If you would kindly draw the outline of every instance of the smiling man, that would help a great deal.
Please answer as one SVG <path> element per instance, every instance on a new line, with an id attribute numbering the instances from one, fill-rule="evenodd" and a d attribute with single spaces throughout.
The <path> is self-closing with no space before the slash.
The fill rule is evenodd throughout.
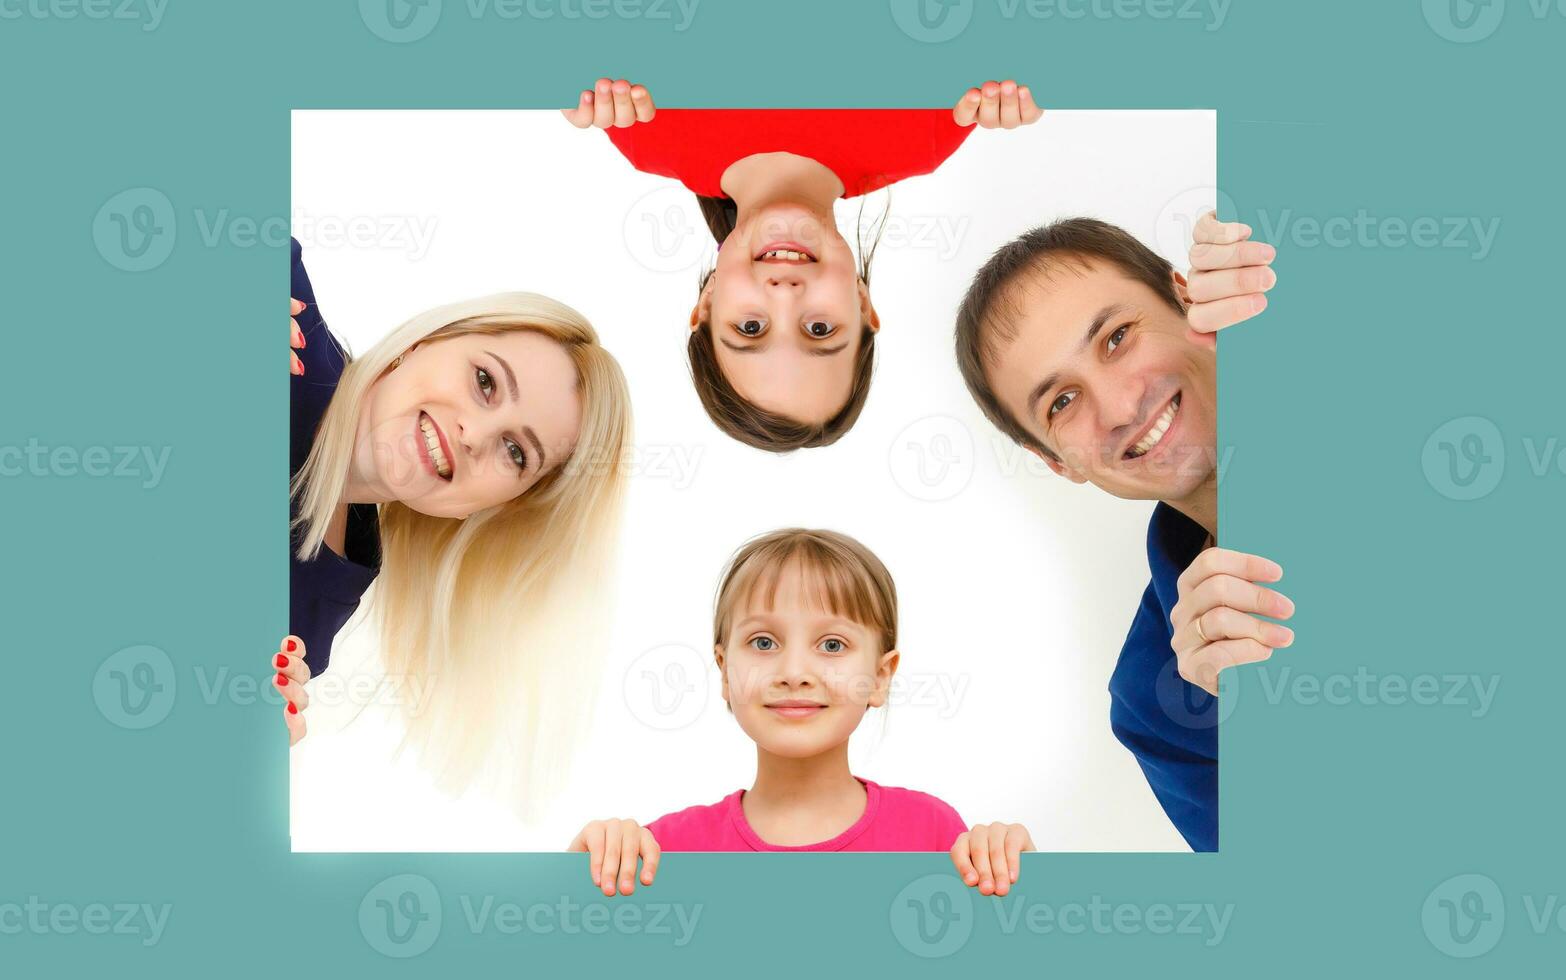
<path id="1" fill-rule="evenodd" d="M 1274 282 L 1272 246 L 1250 241 L 1250 228 L 1208 214 L 1195 229 L 1190 280 L 1124 230 L 1100 221 L 1076 217 L 1035 229 L 999 249 L 976 275 L 958 314 L 955 351 L 966 385 L 990 421 L 1060 475 L 1127 499 L 1158 500 L 1148 530 L 1149 583 L 1110 681 L 1112 729 L 1138 760 L 1162 807 L 1194 851 L 1217 850 L 1217 672 L 1229 666 L 1262 660 L 1294 639 L 1291 630 L 1260 617 L 1288 618 L 1293 603 L 1273 590 L 1254 583 L 1279 580 L 1282 569 L 1267 559 L 1217 548 L 1216 331 L 1260 313 Z"/>

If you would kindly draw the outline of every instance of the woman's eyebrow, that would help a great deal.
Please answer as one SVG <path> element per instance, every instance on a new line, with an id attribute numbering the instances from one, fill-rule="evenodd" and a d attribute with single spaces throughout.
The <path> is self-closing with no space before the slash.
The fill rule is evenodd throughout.
<path id="1" fill-rule="evenodd" d="M 720 338 L 720 342 L 725 346 L 738 353 L 757 353 L 763 351 L 767 345 L 764 344 L 756 344 L 745 346 L 738 345 L 733 343 L 726 338 Z"/>
<path id="2" fill-rule="evenodd" d="M 510 396 L 513 401 L 517 400 L 519 396 L 519 390 L 517 380 L 514 371 L 507 361 L 492 352 L 486 350 L 485 353 L 500 364 L 505 375 Z"/>
<path id="3" fill-rule="evenodd" d="M 848 347 L 848 342 L 844 341 L 843 343 L 833 347 L 827 348 L 810 348 L 809 353 L 813 356 L 818 356 L 825 357 L 834 355 L 843 351 Z"/>

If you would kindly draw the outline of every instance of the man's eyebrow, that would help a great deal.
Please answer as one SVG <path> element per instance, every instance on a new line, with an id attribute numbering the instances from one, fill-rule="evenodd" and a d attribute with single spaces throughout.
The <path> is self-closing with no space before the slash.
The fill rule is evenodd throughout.
<path id="1" fill-rule="evenodd" d="M 848 347 L 848 342 L 846 341 L 841 344 L 830 348 L 816 347 L 809 348 L 809 353 L 813 356 L 828 357 L 844 351 Z"/>
<path id="2" fill-rule="evenodd" d="M 720 338 L 720 342 L 725 346 L 734 351 L 740 353 L 757 353 L 764 350 L 765 345 L 758 344 L 745 346 L 738 345 L 731 342 L 726 338 Z"/>
<path id="3" fill-rule="evenodd" d="M 1117 304 L 1105 307 L 1097 313 L 1084 334 L 1078 348 L 1079 353 L 1087 348 L 1110 319 L 1126 309 L 1123 305 Z M 1058 383 L 1060 376 L 1056 371 L 1047 376 L 1030 392 L 1027 402 L 1027 410 L 1029 418 L 1035 416 L 1037 403 Z"/>
<path id="4" fill-rule="evenodd" d="M 510 396 L 513 401 L 517 400 L 519 396 L 519 390 L 516 377 L 509 363 L 492 352 L 486 350 L 484 353 L 491 357 L 501 365 L 507 381 Z"/>

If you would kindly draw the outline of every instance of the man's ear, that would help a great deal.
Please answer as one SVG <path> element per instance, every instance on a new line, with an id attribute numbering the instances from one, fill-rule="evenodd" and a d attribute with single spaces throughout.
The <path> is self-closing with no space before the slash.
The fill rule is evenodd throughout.
<path id="1" fill-rule="evenodd" d="M 1073 468 L 1068 466 L 1061 460 L 1043 451 L 1039 446 L 1028 446 L 1027 450 L 1043 461 L 1056 474 L 1063 477 L 1076 484 L 1082 484 L 1087 482 L 1087 477 Z"/>
<path id="2" fill-rule="evenodd" d="M 890 684 L 900 660 L 900 653 L 894 649 L 883 654 L 878 662 L 875 677 L 875 684 L 868 702 L 868 707 L 880 707 L 885 705 L 889 697 Z"/>
<path id="3" fill-rule="evenodd" d="M 872 333 L 878 333 L 880 326 L 879 317 L 871 301 L 867 283 L 861 278 L 858 283 L 861 305 L 861 319 L 863 323 L 867 324 Z"/>
<path id="4" fill-rule="evenodd" d="M 1184 309 L 1188 310 L 1192 304 L 1187 279 L 1178 271 L 1172 271 L 1171 275 L 1173 288 L 1177 298 Z"/>

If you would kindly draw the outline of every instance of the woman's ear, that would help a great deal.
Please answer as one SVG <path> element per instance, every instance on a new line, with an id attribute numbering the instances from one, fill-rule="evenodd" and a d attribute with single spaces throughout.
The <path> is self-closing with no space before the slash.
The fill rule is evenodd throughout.
<path id="1" fill-rule="evenodd" d="M 879 317 L 871 301 L 867 283 L 861 278 L 858 283 L 861 303 L 861 321 L 868 325 L 872 333 L 878 333 L 880 326 Z"/>
<path id="2" fill-rule="evenodd" d="M 872 691 L 868 707 L 880 707 L 885 705 L 889 697 L 890 684 L 900 660 L 900 653 L 894 649 L 883 654 L 878 662 L 875 677 L 875 685 Z"/>

